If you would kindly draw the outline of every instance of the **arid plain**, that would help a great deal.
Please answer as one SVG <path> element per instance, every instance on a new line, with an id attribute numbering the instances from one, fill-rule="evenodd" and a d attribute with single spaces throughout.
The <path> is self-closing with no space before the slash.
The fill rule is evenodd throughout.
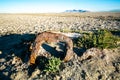
<path id="1" fill-rule="evenodd" d="M 120 31 L 120 17 L 120 13 L 104 12 L 99 13 L 95 12 L 87 12 L 83 13 L 51 13 L 31 14 L 0 14 L 0 79 L 3 80 L 54 80 L 119 80 L 120 78 L 120 47 L 119 47 L 115 49 L 106 49 L 100 50 L 96 48 L 91 48 L 85 51 L 78 47 L 76 49 L 74 52 L 76 54 L 73 59 L 66 63 L 62 63 L 59 71 L 56 73 L 44 74 L 39 68 L 39 64 L 33 71 L 32 69 L 28 64 L 29 57 L 31 52 L 28 50 L 31 44 L 35 39 L 36 35 L 41 32 L 47 31 L 60 32 L 70 32 L 87 31 L 85 32 L 102 29 L 113 30 L 115 30 Z M 90 58 L 83 57 L 87 55 L 85 54 L 95 54 L 95 56 L 94 56 Z M 104 54 L 104 57 L 101 57 L 99 54 Z M 83 54 L 83 56 L 79 56 L 78 54 Z M 120 36 L 120 32 L 119 32 L 118 36 Z M 85 58 L 84 60 L 80 59 Z"/>
<path id="2" fill-rule="evenodd" d="M 101 29 L 112 29 L 116 30 L 120 29 L 120 13 L 56 13 L 44 14 L 40 13 L 42 14 L 0 14 L 0 33 L 3 34 L 11 32 L 9 33 L 37 33 L 49 30 L 56 31 L 62 31 L 67 30 L 69 31 L 74 30 L 72 31 L 78 30 L 82 31 L 83 29 L 84 31 L 86 30 Z"/>

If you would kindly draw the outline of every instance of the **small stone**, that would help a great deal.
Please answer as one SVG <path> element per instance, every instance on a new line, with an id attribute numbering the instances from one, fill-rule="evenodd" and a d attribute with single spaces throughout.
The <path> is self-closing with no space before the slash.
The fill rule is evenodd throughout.
<path id="1" fill-rule="evenodd" d="M 13 59 L 12 64 L 18 64 L 22 63 L 22 60 L 18 57 L 15 56 Z"/>
<path id="2" fill-rule="evenodd" d="M 16 75 L 14 80 L 28 80 L 25 78 L 27 78 L 25 74 L 26 73 L 20 72 L 18 72 L 17 75 Z"/>
<path id="3" fill-rule="evenodd" d="M 38 68 L 37 70 L 33 72 L 31 77 L 33 78 L 37 77 L 38 74 L 40 74 L 40 70 Z"/>
<path id="4" fill-rule="evenodd" d="M 4 70 L 6 67 L 7 66 L 3 65 L 0 67 L 0 70 Z"/>
<path id="5" fill-rule="evenodd" d="M 4 72 L 2 73 L 6 76 L 8 76 L 8 72 Z"/>
<path id="6" fill-rule="evenodd" d="M 1 60 L 0 58 L 0 62 L 5 62 L 6 61 L 3 57 Z"/>
<path id="7" fill-rule="evenodd" d="M 60 80 L 60 76 L 56 76 L 55 79 L 56 80 Z"/>
<path id="8" fill-rule="evenodd" d="M 0 54 L 2 54 L 2 51 L 0 51 Z"/>
<path id="9" fill-rule="evenodd" d="M 40 75 L 40 77 L 43 77 L 43 75 Z"/>

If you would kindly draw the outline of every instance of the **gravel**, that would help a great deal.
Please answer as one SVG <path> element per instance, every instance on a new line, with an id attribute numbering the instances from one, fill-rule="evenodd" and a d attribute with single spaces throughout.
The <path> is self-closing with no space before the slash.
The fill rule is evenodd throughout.
<path id="1" fill-rule="evenodd" d="M 93 14 L 91 17 L 88 17 L 89 14 L 84 14 L 82 18 L 81 15 L 82 14 L 77 14 L 78 16 L 75 16 L 76 14 L 72 15 L 68 16 L 67 15 L 63 16 L 60 16 L 63 14 L 60 14 L 56 16 L 50 16 L 52 15 L 47 16 L 40 14 L 41 15 L 29 14 L 30 15 L 23 14 L 19 15 L 21 14 L 0 14 L 0 33 L 3 34 L 16 33 L 17 35 L 17 33 L 21 34 L 28 33 L 33 33 L 33 34 L 41 32 L 48 30 L 57 31 L 71 30 L 76 31 L 74 30 L 86 31 L 96 29 L 113 29 L 117 30 L 120 29 L 120 21 L 118 20 L 112 20 L 113 19 L 109 20 L 105 20 L 103 16 L 103 19 L 99 18 L 101 15 L 97 15 L 97 19 Z M 120 15 L 120 14 L 116 14 L 115 13 L 111 14 L 111 15 L 115 14 L 114 15 L 113 18 L 117 16 L 118 19 L 119 19 Z M 108 16 L 109 18 L 109 16 L 104 14 L 102 15 L 106 17 L 105 18 Z"/>
<path id="2" fill-rule="evenodd" d="M 38 65 L 34 66 L 29 66 L 28 62 L 29 62 L 30 53 L 31 53 L 29 49 L 32 42 L 35 40 L 36 34 L 44 31 L 49 30 L 58 32 L 62 31 L 65 32 L 73 30 L 71 31 L 90 31 L 96 29 L 105 29 L 116 30 L 120 30 L 120 23 L 119 18 L 120 20 L 120 14 L 118 13 L 90 13 L 70 14 L 66 13 L 63 13 L 59 14 L 0 14 L 0 80 L 119 80 L 120 78 L 120 50 L 119 48 L 115 49 L 107 49 L 101 50 L 96 48 L 92 48 L 87 50 L 83 50 L 80 48 L 74 48 L 76 49 L 74 58 L 68 62 L 64 63 L 64 62 L 61 63 L 60 70 L 55 73 L 45 73 L 38 67 L 42 65 Z"/>

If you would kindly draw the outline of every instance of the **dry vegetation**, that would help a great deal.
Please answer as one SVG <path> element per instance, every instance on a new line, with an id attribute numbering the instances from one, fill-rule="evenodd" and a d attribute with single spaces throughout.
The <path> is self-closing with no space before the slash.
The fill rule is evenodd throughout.
<path id="1" fill-rule="evenodd" d="M 83 40 L 84 38 L 80 38 L 79 41 L 74 48 L 74 51 L 75 55 L 73 59 L 66 63 L 61 62 L 60 60 L 56 58 L 52 58 L 49 60 L 45 58 L 40 58 L 42 59 L 38 60 L 38 64 L 34 66 L 30 66 L 29 67 L 28 62 L 30 55 L 30 53 L 29 48 L 31 44 L 35 39 L 37 33 L 49 30 L 51 31 L 64 32 L 78 32 L 82 33 L 86 32 L 90 32 L 94 30 L 104 29 L 110 30 L 113 34 L 109 33 L 112 35 L 117 35 L 117 39 L 118 38 L 120 37 L 120 13 L 92 13 L 88 12 L 90 13 L 53 13 L 47 14 L 49 13 L 43 14 L 0 14 L 0 80 L 37 80 L 35 79 L 42 80 L 119 80 L 120 78 L 120 45 L 118 45 L 118 48 L 108 49 L 103 49 L 102 45 L 102 49 L 94 48 L 93 47 L 99 47 L 99 46 L 96 41 L 100 42 L 102 40 L 111 40 L 111 37 L 107 37 L 110 39 L 102 39 L 99 37 L 97 37 L 101 39 L 92 39 L 91 37 L 86 38 Z M 84 46 L 83 42 L 87 45 L 87 49 L 81 48 L 81 45 Z M 91 40 L 93 44 L 92 47 L 90 46 L 91 44 L 87 42 L 91 42 Z M 116 42 L 115 44 L 120 44 L 120 42 Z M 113 33 L 115 29 L 117 33 Z M 111 43 L 114 42 L 112 39 Z M 42 69 L 45 67 L 45 70 Z M 96 38 L 96 34 L 94 38 Z M 47 64 L 45 64 L 46 62 L 47 60 Z M 80 42 L 81 40 L 82 44 Z"/>

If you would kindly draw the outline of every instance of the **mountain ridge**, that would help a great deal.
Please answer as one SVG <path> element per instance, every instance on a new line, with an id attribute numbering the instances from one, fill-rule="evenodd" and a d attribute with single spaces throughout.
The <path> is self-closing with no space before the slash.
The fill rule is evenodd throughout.
<path id="1" fill-rule="evenodd" d="M 112 9 L 114 10 L 110 10 L 109 12 L 120 12 L 120 9 Z"/>
<path id="2" fill-rule="evenodd" d="M 72 10 L 67 10 L 64 12 L 91 12 L 87 10 L 77 9 L 79 10 L 74 9 Z"/>

